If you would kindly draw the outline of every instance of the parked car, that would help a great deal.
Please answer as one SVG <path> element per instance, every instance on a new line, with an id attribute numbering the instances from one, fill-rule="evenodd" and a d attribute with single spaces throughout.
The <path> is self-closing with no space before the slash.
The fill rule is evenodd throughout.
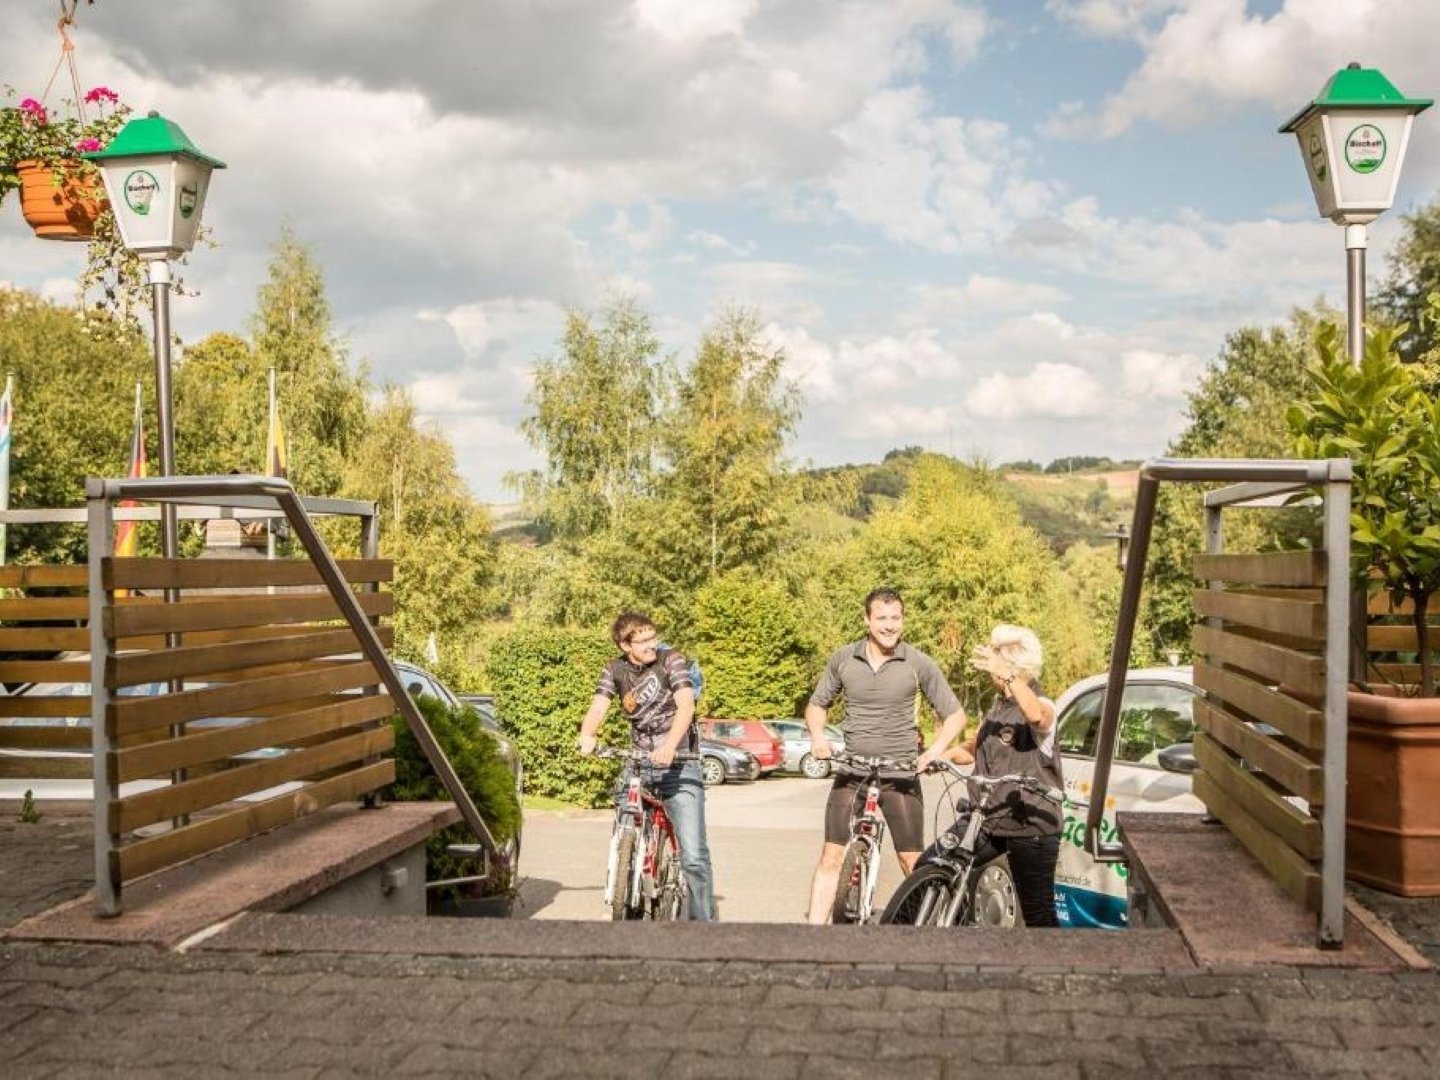
<path id="1" fill-rule="evenodd" d="M 706 787 L 722 784 L 729 780 L 753 781 L 761 776 L 761 767 L 754 755 L 743 749 L 729 744 L 702 738 L 699 745 L 703 781 Z"/>
<path id="2" fill-rule="evenodd" d="M 1121 704 L 1114 760 L 1111 765 L 1100 838 L 1106 842 L 1116 839 L 1115 813 L 1128 811 L 1204 813 L 1204 806 L 1191 792 L 1195 761 L 1192 748 L 1194 699 L 1199 693 L 1189 667 L 1135 669 L 1128 672 Z M 1087 809 L 1067 805 L 1056 882 L 1057 915 L 1064 926 L 1122 928 L 1127 922 L 1127 868 L 1122 864 L 1098 864 L 1083 848 Z M 1088 801 L 1091 796 L 1102 702 L 1108 675 L 1103 673 L 1074 684 L 1057 699 L 1057 737 L 1062 754 L 1066 791 L 1077 799 Z"/>
<path id="3" fill-rule="evenodd" d="M 782 741 L 783 767 L 785 771 L 798 772 L 811 779 L 825 779 L 832 773 L 830 760 L 814 757 L 811 753 L 811 741 L 809 731 L 804 721 L 799 719 L 776 719 L 763 722 Z M 836 751 L 844 751 L 844 735 L 838 728 L 827 724 L 825 730 L 832 749 Z"/>
<path id="4" fill-rule="evenodd" d="M 748 720 L 703 718 L 698 721 L 700 733 L 703 738 L 737 747 L 751 753 L 758 761 L 761 774 L 767 774 L 780 768 L 784 762 L 783 742 L 760 720 Z"/>
<path id="5" fill-rule="evenodd" d="M 452 708 L 469 708 L 475 715 L 482 728 L 496 741 L 499 754 L 509 768 L 514 778 L 517 799 L 523 800 L 524 780 L 522 759 L 512 740 L 508 737 L 498 719 L 492 698 L 487 695 L 458 695 L 431 673 L 409 661 L 395 660 L 394 664 L 407 690 L 413 694 L 426 694 L 436 697 Z"/>

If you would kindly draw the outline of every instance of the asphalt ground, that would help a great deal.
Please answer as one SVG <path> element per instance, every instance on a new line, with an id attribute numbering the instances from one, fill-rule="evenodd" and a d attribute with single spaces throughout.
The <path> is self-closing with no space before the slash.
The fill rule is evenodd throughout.
<path id="1" fill-rule="evenodd" d="M 767 837 L 810 850 L 796 868 L 784 857 L 756 870 L 779 899 L 772 922 L 794 921 L 818 840 L 818 812 L 804 828 L 804 807 L 823 800 L 824 784 L 766 781 L 749 789 L 712 789 L 712 836 L 727 921 L 716 927 L 629 925 L 544 917 L 571 899 L 588 907 L 594 863 L 572 880 L 544 855 L 550 815 L 534 816 L 527 834 L 525 894 L 554 882 L 536 918 L 517 920 L 358 920 L 295 915 L 247 915 L 184 953 L 136 945 L 81 945 L 0 938 L 0 1076 L 468 1076 L 973 1077 L 978 1071 L 1009 1077 L 1440 1076 L 1440 977 L 1432 970 L 1332 970 L 1286 966 L 1199 969 L 1161 932 L 1028 931 L 960 936 L 883 927 L 812 928 L 741 920 L 756 845 Z M 36 825 L 19 825 L 10 806 L 0 805 L 0 929 L 86 891 L 90 870 L 88 813 L 49 808 Z M 1395 898 L 1352 889 L 1421 952 L 1440 960 L 1440 901 Z M 559 847 L 582 849 L 555 816 Z M 1095 943 L 1085 958 L 1061 945 L 1079 940 Z"/>

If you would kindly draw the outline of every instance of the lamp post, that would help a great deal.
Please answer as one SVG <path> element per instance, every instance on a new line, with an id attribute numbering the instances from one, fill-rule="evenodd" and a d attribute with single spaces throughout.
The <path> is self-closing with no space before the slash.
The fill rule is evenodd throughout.
<path id="1" fill-rule="evenodd" d="M 1431 99 L 1408 99 L 1379 71 L 1352 63 L 1332 76 L 1316 98 L 1280 127 L 1280 133 L 1295 133 L 1320 215 L 1344 227 L 1347 258 L 1347 344 L 1352 363 L 1360 363 L 1364 347 L 1366 226 L 1392 205 L 1415 114 L 1434 104 Z"/>
<path id="2" fill-rule="evenodd" d="M 99 165 L 123 243 L 147 263 L 147 277 L 153 291 L 154 343 L 157 378 L 157 412 L 161 438 L 160 453 L 161 475 L 174 475 L 174 434 L 171 408 L 169 294 L 172 279 L 168 260 L 190 251 L 196 239 L 212 170 L 225 167 L 224 163 L 201 152 L 177 124 L 152 111 L 146 117 L 130 120 L 106 148 L 83 156 Z M 169 559 L 178 554 L 178 526 L 175 506 L 162 504 L 162 553 Z"/>
<path id="3" fill-rule="evenodd" d="M 1116 560 L 1117 568 L 1123 572 L 1126 568 L 1128 560 L 1128 552 L 1130 541 L 1130 535 L 1127 527 L 1123 522 L 1118 524 L 1113 532 L 1102 534 L 1104 538 L 1115 540 L 1117 545 Z"/>

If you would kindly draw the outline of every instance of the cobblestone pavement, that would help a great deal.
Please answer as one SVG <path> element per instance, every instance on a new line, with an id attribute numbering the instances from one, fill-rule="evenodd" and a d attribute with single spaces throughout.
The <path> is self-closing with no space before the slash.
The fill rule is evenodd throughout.
<path id="1" fill-rule="evenodd" d="M 1017 947 L 1014 970 L 940 962 L 850 962 L 840 932 L 833 959 L 761 963 L 737 959 L 587 958 L 557 953 L 501 956 L 457 947 L 458 924 L 426 943 L 421 929 L 396 926 L 387 952 L 354 924 L 275 914 L 178 954 L 142 946 L 85 946 L 0 940 L 0 1077 L 394 1075 L 592 1077 L 648 1075 L 746 1077 L 973 1077 L 977 1071 L 1024 1077 L 1225 1076 L 1440 1076 L 1440 978 L 1433 970 L 1390 973 L 1287 968 L 1218 970 L 1166 965 L 1125 973 L 1049 965 Z M 38 826 L 0 825 L 0 929 L 85 890 L 90 876 L 88 819 L 48 812 Z M 1380 897 L 1374 908 L 1434 959 L 1440 903 Z M 531 924 L 538 932 L 575 937 L 577 926 Z M 754 927 L 755 934 L 799 934 L 807 927 Z M 747 928 L 731 924 L 724 934 L 741 941 Z M 651 927 L 690 934 L 699 927 Z"/>

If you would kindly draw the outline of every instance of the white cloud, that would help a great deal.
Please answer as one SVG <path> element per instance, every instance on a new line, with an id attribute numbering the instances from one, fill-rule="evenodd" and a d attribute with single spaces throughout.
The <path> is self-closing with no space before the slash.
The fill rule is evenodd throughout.
<path id="1" fill-rule="evenodd" d="M 1020 311 L 1058 304 L 1070 298 L 1063 289 L 1048 284 L 974 273 L 960 286 L 920 285 L 912 289 L 917 302 L 908 317 L 918 322 L 932 324 L 963 316 Z"/>
<path id="2" fill-rule="evenodd" d="M 1087 417 L 1098 415 L 1106 405 L 1106 395 L 1099 381 L 1088 372 L 1068 363 L 1039 363 L 1027 374 L 1015 376 L 997 372 L 983 378 L 964 398 L 965 409 L 973 417 L 1001 420 Z"/>
<path id="3" fill-rule="evenodd" d="M 893 440 L 895 444 L 912 443 L 921 438 L 946 433 L 952 426 L 948 410 L 940 406 L 883 405 L 862 410 L 857 418 L 862 430 L 868 434 Z"/>
<path id="4" fill-rule="evenodd" d="M 696 230 L 686 234 L 686 240 L 699 247 L 712 251 L 718 251 L 726 254 L 743 257 L 754 253 L 755 246 L 753 242 L 743 245 L 737 244 L 716 233 L 705 230 Z"/>
<path id="5" fill-rule="evenodd" d="M 1129 397 L 1146 400 L 1173 400 L 1182 398 L 1193 389 L 1205 369 L 1205 363 L 1201 358 L 1186 354 L 1172 354 L 1142 349 L 1125 351 L 1121 357 L 1121 391 Z"/>
<path id="6" fill-rule="evenodd" d="M 707 0 L 703 4 L 691 0 L 635 0 L 634 11 L 638 24 L 671 44 L 692 45 L 713 37 L 741 34 L 746 21 L 757 8 L 757 0 Z"/>
<path id="7" fill-rule="evenodd" d="M 1213 120 L 1217 111 L 1252 101 L 1274 106 L 1277 117 L 1313 98 L 1328 75 L 1354 59 L 1383 70 L 1401 89 L 1426 86 L 1434 77 L 1433 43 L 1440 35 L 1440 5 L 1417 3 L 1413 0 L 1367 0 L 1361 4 L 1328 0 L 1289 0 L 1271 16 L 1252 14 L 1244 0 L 1178 0 L 1174 3 L 1084 3 L 1057 7 L 1090 30 L 1132 35 L 1145 51 L 1144 59 L 1122 88 L 1089 112 L 1067 107 L 1053 115 L 1047 128 L 1051 134 L 1117 136 L 1143 120 L 1178 126 Z M 1148 30 L 1149 16 L 1174 7 L 1158 31 Z"/>
<path id="8" fill-rule="evenodd" d="M 1047 0 L 1046 9 L 1063 21 L 1074 24 L 1087 33 L 1099 37 L 1126 37 L 1142 30 L 1158 15 L 1172 10 L 1180 5 L 1180 0 Z"/>
<path id="9" fill-rule="evenodd" d="M 646 252 L 659 248 L 668 241 L 674 230 L 674 215 L 665 205 L 650 202 L 644 209 L 644 221 L 633 223 L 627 210 L 618 210 L 605 232 L 618 240 L 632 252 Z"/>

